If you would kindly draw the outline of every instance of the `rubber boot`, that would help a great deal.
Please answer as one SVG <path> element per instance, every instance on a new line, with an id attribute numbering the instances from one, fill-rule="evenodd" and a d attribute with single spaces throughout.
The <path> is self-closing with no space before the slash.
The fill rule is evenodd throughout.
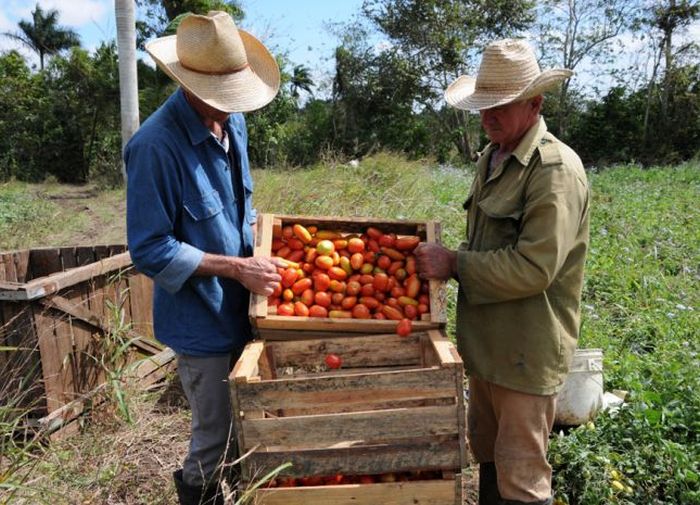
<path id="1" fill-rule="evenodd" d="M 218 483 L 211 484 L 205 488 L 201 486 L 191 486 L 186 484 L 182 478 L 182 468 L 173 473 L 173 477 L 175 484 L 180 505 L 224 505 L 223 494 L 218 492 Z"/>
<path id="2" fill-rule="evenodd" d="M 489 463 L 483 463 L 479 465 L 479 505 L 501 505 L 501 500 L 497 485 L 497 477 L 495 463 L 491 462 Z"/>

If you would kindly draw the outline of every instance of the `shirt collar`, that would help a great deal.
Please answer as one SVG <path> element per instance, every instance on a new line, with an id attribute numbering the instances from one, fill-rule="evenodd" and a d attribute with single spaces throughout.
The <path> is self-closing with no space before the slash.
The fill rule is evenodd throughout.
<path id="1" fill-rule="evenodd" d="M 511 154 L 518 160 L 521 165 L 527 166 L 537 147 L 547 131 L 547 127 L 543 118 L 540 116 L 538 122 L 529 129 L 516 148 Z"/>
<path id="2" fill-rule="evenodd" d="M 200 118 L 186 99 L 183 89 L 179 87 L 174 97 L 174 105 L 179 117 L 183 118 L 183 126 L 189 138 L 190 142 L 194 145 L 201 143 L 207 140 L 211 137 L 211 132 L 202 122 Z M 229 124 L 230 116 L 226 123 Z"/>

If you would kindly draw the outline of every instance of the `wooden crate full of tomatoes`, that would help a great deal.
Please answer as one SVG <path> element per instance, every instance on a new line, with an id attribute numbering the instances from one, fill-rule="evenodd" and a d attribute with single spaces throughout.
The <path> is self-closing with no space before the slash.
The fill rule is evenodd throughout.
<path id="1" fill-rule="evenodd" d="M 454 345 L 438 330 L 413 331 L 408 337 L 393 333 L 337 336 L 331 332 L 320 338 L 257 340 L 247 345 L 230 378 L 235 427 L 241 453 L 249 453 L 241 462 L 243 487 L 248 486 L 270 471 L 290 462 L 274 479 L 255 491 L 254 502 L 261 505 L 303 505 L 339 504 L 372 505 L 383 503 L 398 505 L 457 505 L 462 503 L 462 470 L 466 465 L 465 414 L 462 391 L 463 365 Z"/>
<path id="2" fill-rule="evenodd" d="M 298 338 L 301 331 L 306 338 L 330 332 L 337 334 L 422 331 L 445 326 L 445 286 L 443 282 L 421 280 L 417 273 L 413 251 L 420 242 L 439 242 L 439 225 L 434 222 L 393 221 L 364 218 L 315 217 L 260 214 L 254 255 L 272 256 L 284 259 L 287 265 L 279 270 L 283 280 L 271 297 L 251 295 L 250 319 L 262 338 Z"/>

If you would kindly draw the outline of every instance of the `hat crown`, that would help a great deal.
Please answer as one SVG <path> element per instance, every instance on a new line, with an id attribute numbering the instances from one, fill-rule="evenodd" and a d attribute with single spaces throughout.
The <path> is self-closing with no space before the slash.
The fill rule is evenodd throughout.
<path id="1" fill-rule="evenodd" d="M 234 21 L 228 13 L 213 10 L 206 15 L 189 15 L 184 18 L 177 29 L 176 45 L 177 55 L 182 65 L 191 70 L 202 73 L 218 75 L 236 72 L 246 67 L 248 63 L 245 47 Z"/>
<path id="2" fill-rule="evenodd" d="M 476 89 L 483 90 L 519 90 L 524 88 L 542 73 L 534 53 L 528 43 L 523 40 L 505 39 L 490 44 L 485 48 L 476 80 Z"/>

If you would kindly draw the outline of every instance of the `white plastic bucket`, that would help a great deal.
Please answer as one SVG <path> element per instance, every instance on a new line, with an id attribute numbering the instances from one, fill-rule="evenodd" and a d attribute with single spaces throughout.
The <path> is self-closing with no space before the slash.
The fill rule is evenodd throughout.
<path id="1" fill-rule="evenodd" d="M 555 417 L 555 425 L 580 425 L 593 419 L 603 405 L 603 357 L 601 349 L 577 349 L 574 354 L 573 360 L 562 390 L 558 393 Z"/>

